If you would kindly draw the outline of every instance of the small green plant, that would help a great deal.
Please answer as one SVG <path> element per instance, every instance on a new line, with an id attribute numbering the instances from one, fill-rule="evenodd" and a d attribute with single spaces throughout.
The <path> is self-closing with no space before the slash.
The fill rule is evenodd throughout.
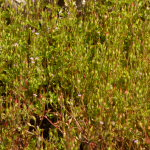
<path id="1" fill-rule="evenodd" d="M 81 149 L 89 150 L 100 149 L 108 150 L 119 149 L 149 149 L 150 141 L 149 135 L 150 131 L 149 117 L 150 115 L 150 93 L 149 89 L 150 79 L 149 59 L 150 40 L 149 36 L 150 30 L 149 5 L 149 1 L 134 0 L 127 2 L 118 0 L 114 1 L 109 1 L 93 2 L 87 3 L 81 16 L 77 18 L 75 6 L 68 2 L 68 11 L 64 12 L 61 17 L 57 18 L 57 8 L 54 7 L 51 18 L 46 17 L 47 12 L 42 12 L 41 28 L 37 19 L 33 21 L 30 15 L 26 18 L 22 15 L 18 14 L 14 15 L 11 24 L 7 25 L 6 20 L 6 11 L 1 10 L 0 17 L 0 97 L 0 149 L 45 149 L 49 150 L 56 149 L 76 150 Z M 10 8 L 9 14 L 14 14 Z"/>

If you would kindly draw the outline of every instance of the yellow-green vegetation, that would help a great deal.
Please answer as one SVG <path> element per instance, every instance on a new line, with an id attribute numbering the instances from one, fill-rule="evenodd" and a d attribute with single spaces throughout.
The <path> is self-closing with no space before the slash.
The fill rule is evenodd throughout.
<path id="1" fill-rule="evenodd" d="M 68 8 L 58 19 L 57 14 L 58 7 L 47 6 L 53 9 L 51 18 L 47 17 L 47 11 L 41 12 L 41 28 L 39 25 L 39 20 L 30 18 L 30 15 L 25 16 L 21 13 L 15 14 L 13 10 L 5 11 L 0 8 L 0 150 L 14 150 L 19 149 L 30 150 L 32 149 L 37 150 L 41 149 L 50 150 L 112 150 L 119 149 L 126 150 L 150 150 L 150 46 L 150 2 L 147 0 L 132 0 L 128 1 L 116 0 L 102 0 L 94 3 L 92 2 L 87 3 L 84 9 L 84 13 L 77 18 L 75 5 L 70 1 L 66 2 Z M 8 25 L 7 20 L 8 16 L 13 21 Z"/>

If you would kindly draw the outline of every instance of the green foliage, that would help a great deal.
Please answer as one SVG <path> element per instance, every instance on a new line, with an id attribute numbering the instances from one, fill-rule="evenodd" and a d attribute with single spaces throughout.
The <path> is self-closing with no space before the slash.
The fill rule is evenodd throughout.
<path id="1" fill-rule="evenodd" d="M 45 17 L 47 12 L 42 12 L 43 17 L 41 21 L 42 26 L 40 28 L 38 19 L 33 21 L 30 15 L 27 20 L 23 15 L 18 14 L 12 15 L 13 11 L 9 9 L 9 12 L 3 11 L 0 15 L 1 19 L 0 24 L 0 97 L 0 122 L 1 128 L 0 149 L 15 149 L 19 146 L 25 149 L 77 149 L 81 148 L 86 149 L 149 149 L 150 142 L 149 137 L 150 127 L 149 122 L 150 110 L 150 98 L 149 85 L 150 79 L 149 58 L 150 40 L 149 36 L 150 30 L 149 11 L 148 1 L 134 0 L 130 1 L 112 1 L 91 2 L 85 7 L 83 16 L 77 18 L 75 12 L 74 6 L 69 3 L 69 15 L 65 12 L 62 19 L 57 17 L 57 8 L 53 8 L 52 18 Z M 8 26 L 6 23 L 6 18 L 10 16 L 13 21 Z"/>

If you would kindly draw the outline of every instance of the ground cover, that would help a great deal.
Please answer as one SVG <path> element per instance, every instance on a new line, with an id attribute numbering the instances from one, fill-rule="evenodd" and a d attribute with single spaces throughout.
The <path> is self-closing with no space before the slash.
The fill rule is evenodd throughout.
<path id="1" fill-rule="evenodd" d="M 39 20 L 32 20 L 29 15 L 27 19 L 21 14 L 14 14 L 13 9 L 8 12 L 1 10 L 0 17 L 0 85 L 0 149 L 36 149 L 61 149 L 74 150 L 82 149 L 87 150 L 102 149 L 106 150 L 121 149 L 125 150 L 133 149 L 148 150 L 150 143 L 150 70 L 149 66 L 150 60 L 150 30 L 149 1 L 133 0 L 128 2 L 117 1 L 103 1 L 92 3 L 87 3 L 84 9 L 84 14 L 77 18 L 76 11 L 76 7 L 71 2 L 67 2 L 68 9 L 58 17 L 58 8 L 53 8 L 51 20 L 48 18 L 46 12 L 42 12 L 41 27 L 39 25 Z M 13 21 L 8 25 L 5 19 L 8 15 Z"/>

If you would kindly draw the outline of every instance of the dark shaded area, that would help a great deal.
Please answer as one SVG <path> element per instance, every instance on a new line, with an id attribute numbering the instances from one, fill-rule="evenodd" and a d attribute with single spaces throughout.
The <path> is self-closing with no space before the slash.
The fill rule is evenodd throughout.
<path id="1" fill-rule="evenodd" d="M 61 7 L 65 6 L 65 4 L 64 0 L 59 0 L 57 4 L 59 4 L 57 5 Z"/>
<path id="2" fill-rule="evenodd" d="M 40 116 L 36 115 L 33 116 L 36 118 L 36 124 L 35 122 L 32 118 L 30 121 L 30 124 L 34 126 L 33 128 L 32 126 L 29 127 L 29 131 L 32 132 L 34 130 L 35 132 L 35 128 L 34 127 L 38 126 L 39 126 L 40 129 L 44 129 L 42 133 L 40 133 L 44 136 L 43 137 L 46 141 L 49 140 L 49 129 L 54 129 L 55 127 L 47 120 L 49 119 L 53 124 L 57 122 L 58 118 L 55 116 L 51 118 L 46 119 L 44 116 L 41 120 Z M 55 112 L 56 111 L 53 106 L 49 103 L 50 104 L 46 104 L 45 107 L 45 112 L 49 109 L 51 109 L 51 113 Z M 57 129 L 58 134 L 58 138 L 60 139 L 63 138 L 63 134 Z M 43 148 L 45 148 L 45 143 L 43 143 Z"/>

